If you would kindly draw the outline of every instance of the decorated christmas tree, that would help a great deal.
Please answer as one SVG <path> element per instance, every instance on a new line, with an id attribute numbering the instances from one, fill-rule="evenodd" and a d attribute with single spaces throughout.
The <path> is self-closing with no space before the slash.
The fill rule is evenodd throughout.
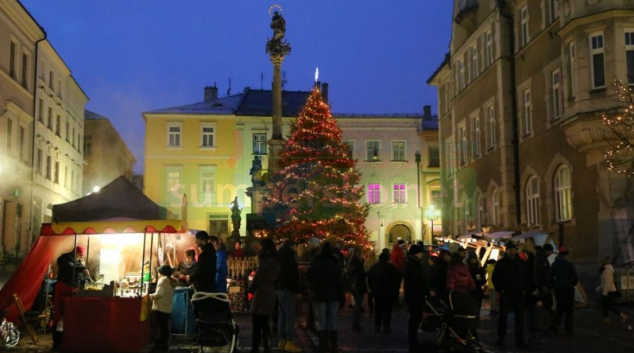
<path id="1" fill-rule="evenodd" d="M 311 93 L 306 104 L 291 128 L 285 148 L 281 153 L 279 161 L 279 169 L 269 179 L 268 190 L 263 196 L 263 208 L 267 213 L 275 215 L 273 238 L 281 240 L 287 239 L 302 240 L 316 237 L 346 246 L 350 245 L 369 246 L 368 232 L 364 224 L 369 211 L 369 206 L 360 203 L 364 190 L 364 186 L 359 184 L 361 176 L 356 168 L 356 161 L 352 159 L 349 153 L 350 146 L 342 141 L 342 133 L 335 119 L 332 118 L 329 106 L 323 101 L 320 90 L 316 87 Z"/>
<path id="2" fill-rule="evenodd" d="M 608 170 L 631 177 L 634 177 L 634 90 L 622 82 L 616 79 L 615 87 L 619 100 L 624 106 L 615 113 L 607 114 L 603 116 L 603 124 L 607 127 L 605 130 L 605 139 L 609 146 L 606 151 L 604 157 L 604 163 Z"/>

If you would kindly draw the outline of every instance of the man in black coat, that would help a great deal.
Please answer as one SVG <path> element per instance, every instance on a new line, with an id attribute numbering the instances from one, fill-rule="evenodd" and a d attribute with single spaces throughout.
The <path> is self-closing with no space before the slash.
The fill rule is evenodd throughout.
<path id="1" fill-rule="evenodd" d="M 554 324 L 550 329 L 556 332 L 563 317 L 565 314 L 565 330 L 568 335 L 573 335 L 573 315 L 575 291 L 575 287 L 578 282 L 578 275 L 575 267 L 568 258 L 568 251 L 566 247 L 562 246 L 559 250 L 559 255 L 555 260 L 550 269 L 550 282 L 554 288 L 557 304 Z"/>
<path id="2" fill-rule="evenodd" d="M 500 312 L 498 322 L 498 345 L 504 345 L 504 341 L 507 329 L 507 320 L 509 312 L 512 310 L 515 315 L 515 339 L 517 348 L 522 349 L 527 349 L 524 339 L 524 334 L 525 294 L 529 287 L 529 283 L 530 279 L 529 270 L 525 262 L 518 256 L 516 245 L 510 240 L 506 246 L 506 256 L 497 262 L 492 275 L 492 280 L 495 288 L 500 294 Z"/>
<path id="3" fill-rule="evenodd" d="M 421 260 L 423 257 L 423 249 L 417 245 L 412 245 L 409 250 L 408 256 L 405 262 L 404 289 L 405 301 L 408 307 L 409 312 L 408 327 L 408 340 L 410 352 L 420 352 L 420 345 L 418 339 L 418 333 L 421 322 L 423 309 L 425 304 L 425 296 L 430 293 L 428 275 L 424 270 Z"/>
<path id="4" fill-rule="evenodd" d="M 198 257 L 198 261 L 196 269 L 194 273 L 186 277 L 187 281 L 193 284 L 195 290 L 199 292 L 208 292 L 210 293 L 214 291 L 215 280 L 217 268 L 216 269 L 217 256 L 212 241 L 218 241 L 217 236 L 211 236 L 205 231 L 200 231 L 196 233 L 196 244 L 202 250 Z"/>
<path id="5" fill-rule="evenodd" d="M 297 347 L 294 342 L 295 336 L 295 330 L 294 326 L 295 322 L 296 295 L 300 292 L 299 271 L 296 256 L 297 243 L 292 240 L 287 240 L 281 246 L 278 254 L 280 258 L 280 267 L 277 275 L 276 284 L 276 293 L 278 304 L 278 334 L 279 340 L 278 345 L 278 349 L 290 352 L 301 352 L 301 348 Z"/>
<path id="6" fill-rule="evenodd" d="M 368 270 L 368 285 L 374 295 L 375 307 L 375 332 L 379 333 L 383 325 L 383 333 L 391 333 L 391 318 L 393 306 L 395 301 L 394 297 L 398 290 L 399 281 L 398 272 L 395 266 L 388 262 L 390 257 L 388 253 L 382 253 L 379 257 L 379 261 Z"/>

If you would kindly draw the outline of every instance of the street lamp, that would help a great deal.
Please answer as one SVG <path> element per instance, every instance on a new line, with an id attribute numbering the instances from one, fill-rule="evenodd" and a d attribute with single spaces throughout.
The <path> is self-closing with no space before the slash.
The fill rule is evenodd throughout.
<path id="1" fill-rule="evenodd" d="M 434 231 L 433 227 L 434 221 L 439 219 L 441 213 L 440 210 L 436 209 L 434 205 L 432 203 L 427 210 L 425 212 L 425 216 L 430 222 L 431 220 L 431 236 L 433 241 L 433 231 Z"/>

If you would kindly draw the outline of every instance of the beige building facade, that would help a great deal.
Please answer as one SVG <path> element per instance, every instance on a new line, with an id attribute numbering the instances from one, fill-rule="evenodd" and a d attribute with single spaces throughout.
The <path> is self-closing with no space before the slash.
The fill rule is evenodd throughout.
<path id="1" fill-rule="evenodd" d="M 84 158 L 83 173 L 83 183 L 82 194 L 85 195 L 95 191 L 111 182 L 120 176 L 124 176 L 127 179 L 133 182 L 133 166 L 137 161 L 109 119 L 91 111 L 85 109 L 84 122 L 83 153 Z"/>
<path id="2" fill-rule="evenodd" d="M 51 205 L 76 199 L 81 194 L 81 174 L 83 158 L 80 146 L 83 133 L 83 110 L 88 99 L 72 76 L 70 70 L 46 38 L 46 32 L 17 0 L 0 1 L 0 47 L 8 49 L 0 51 L 0 170 L 3 177 L 0 185 L 1 211 L 2 253 L 5 259 L 20 258 L 27 252 L 40 229 L 40 224 L 51 220 Z"/>
<path id="3" fill-rule="evenodd" d="M 438 87 L 439 116 L 443 194 L 443 234 L 460 235 L 491 226 L 493 230 L 540 231 L 551 233 L 557 243 L 571 247 L 572 259 L 579 264 L 594 265 L 601 255 L 617 253 L 629 231 L 633 209 L 631 203 L 621 203 L 625 183 L 624 179 L 606 170 L 601 161 L 606 144 L 601 115 L 620 110 L 612 84 L 615 78 L 634 84 L 634 12 L 630 1 L 514 1 L 474 0 L 455 3 L 450 54 L 427 82 Z M 632 242 L 623 246 L 625 260 L 634 261 Z"/>
<path id="4" fill-rule="evenodd" d="M 241 235 L 246 236 L 246 215 L 254 211 L 251 198 L 246 195 L 246 189 L 252 185 L 250 172 L 256 157 L 262 162 L 263 172 L 268 169 L 269 148 L 267 141 L 272 137 L 272 91 L 246 89 L 241 93 L 219 98 L 216 86 L 205 88 L 204 101 L 185 106 L 164 109 L 143 113 L 146 124 L 146 147 L 144 185 L 146 195 L 175 214 L 180 214 L 182 197 L 186 193 L 188 203 L 187 220 L 190 228 L 206 230 L 225 238 L 233 229 L 229 204 L 236 196 L 242 212 Z M 440 190 L 438 160 L 436 116 L 427 107 L 426 114 L 392 115 L 333 114 L 343 131 L 343 140 L 349 143 L 366 188 L 365 202 L 372 204 L 366 225 L 378 249 L 389 246 L 399 237 L 413 241 L 422 240 L 429 233 L 421 213 L 430 201 L 433 188 Z M 283 91 L 283 135 L 287 135 L 291 124 L 305 104 L 310 92 L 302 91 L 293 92 Z M 328 96 L 327 84 L 323 84 L 323 95 Z M 430 158 L 427 143 L 433 144 Z"/>

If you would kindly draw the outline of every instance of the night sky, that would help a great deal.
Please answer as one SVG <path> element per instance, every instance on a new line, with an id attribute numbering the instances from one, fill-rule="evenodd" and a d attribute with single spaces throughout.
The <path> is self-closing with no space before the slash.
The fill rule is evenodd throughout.
<path id="1" fill-rule="evenodd" d="M 226 96 L 230 77 L 232 94 L 241 92 L 245 87 L 271 89 L 272 66 L 265 51 L 266 38 L 271 36 L 269 7 L 274 4 L 281 5 L 287 24 L 286 38 L 293 48 L 282 67 L 286 75 L 285 90 L 309 90 L 314 80 L 315 67 L 319 67 L 320 81 L 330 83 L 329 99 L 334 113 L 366 113 L 370 114 L 421 113 L 424 105 L 430 104 L 436 112 L 436 90 L 425 82 L 443 60 L 449 46 L 452 0 L 111 0 L 21 0 L 24 6 L 46 31 L 49 39 L 90 99 L 86 108 L 109 118 L 137 158 L 136 172 L 143 172 L 144 123 L 141 112 L 203 101 L 203 87 L 217 83 L 220 96 Z"/>

